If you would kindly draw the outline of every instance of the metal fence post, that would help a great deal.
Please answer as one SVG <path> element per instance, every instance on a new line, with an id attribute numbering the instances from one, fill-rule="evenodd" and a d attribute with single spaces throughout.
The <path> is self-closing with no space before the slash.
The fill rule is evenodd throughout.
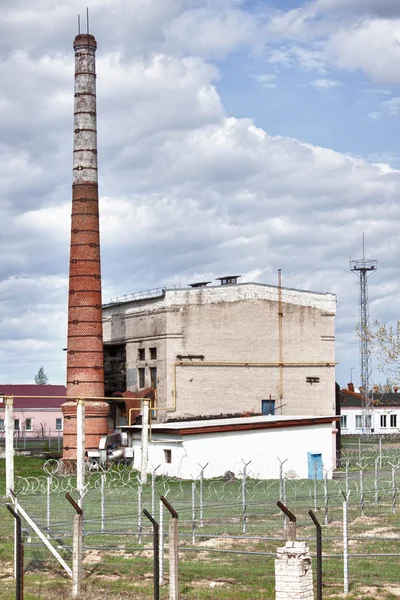
<path id="1" fill-rule="evenodd" d="M 198 463 L 201 468 L 199 479 L 199 497 L 200 519 L 200 527 L 204 527 L 204 491 L 203 487 L 204 481 L 204 471 L 206 467 L 207 467 L 209 463 L 207 463 L 203 466 L 202 466 Z"/>
<path id="2" fill-rule="evenodd" d="M 349 459 L 346 460 L 345 477 L 346 493 L 346 497 L 348 495 L 349 491 Z"/>
<path id="3" fill-rule="evenodd" d="M 104 532 L 105 524 L 105 481 L 106 475 L 105 473 L 101 473 L 101 489 L 100 487 L 101 495 L 101 530 L 102 534 Z"/>
<path id="4" fill-rule="evenodd" d="M 151 500 L 152 514 L 154 517 L 155 513 L 155 493 L 156 477 L 156 473 L 157 469 L 162 465 L 158 465 L 152 472 L 151 494 Z"/>
<path id="5" fill-rule="evenodd" d="M 192 543 L 195 544 L 196 540 L 196 481 L 193 481 L 192 484 Z"/>
<path id="6" fill-rule="evenodd" d="M 51 491 L 52 481 L 52 477 L 50 474 L 47 479 L 47 496 L 46 517 L 46 521 L 47 527 L 49 530 L 51 523 Z"/>
<path id="7" fill-rule="evenodd" d="M 314 483 L 313 487 L 314 491 L 314 510 L 317 510 L 317 461 L 314 461 Z"/>
<path id="8" fill-rule="evenodd" d="M 317 600 L 322 600 L 322 533 L 321 526 L 312 510 L 309 510 L 308 512 L 316 527 L 316 541 L 317 563 Z"/>
<path id="9" fill-rule="evenodd" d="M 328 517 L 329 505 L 328 484 L 327 473 L 325 470 L 324 477 L 324 524 L 328 526 L 329 519 Z"/>
<path id="10" fill-rule="evenodd" d="M 378 503 L 378 468 L 379 458 L 378 456 L 375 460 L 375 479 L 374 483 L 375 495 L 375 503 Z"/>
<path id="11" fill-rule="evenodd" d="M 252 462 L 250 461 L 244 464 L 242 476 L 242 531 L 244 535 L 247 530 L 247 466 Z"/>
<path id="12" fill-rule="evenodd" d="M 277 457 L 280 464 L 279 467 L 279 499 L 280 501 L 285 503 L 285 501 L 283 491 L 283 485 L 284 487 L 283 478 L 283 466 L 285 462 L 289 459 L 285 459 L 283 462 L 279 457 Z"/>
<path id="13" fill-rule="evenodd" d="M 159 600 L 159 537 L 159 525 L 148 511 L 145 508 L 143 511 L 144 515 L 148 518 L 153 525 L 153 553 L 154 575 L 154 600 Z"/>
<path id="14" fill-rule="evenodd" d="M 396 492 L 395 473 L 395 467 L 392 467 L 392 513 L 395 514 L 396 512 Z"/>
<path id="15" fill-rule="evenodd" d="M 6 495 L 10 496 L 13 489 L 14 491 L 14 428 L 13 405 L 13 397 L 5 397 L 5 439 L 6 461 Z"/>
<path id="16" fill-rule="evenodd" d="M 360 469 L 360 504 L 361 516 L 365 515 L 364 514 L 364 474 L 363 469 Z"/>
<path id="17" fill-rule="evenodd" d="M 178 584 L 179 560 L 178 549 L 178 514 L 166 499 L 165 497 L 161 497 L 161 500 L 170 513 L 172 517 L 169 524 L 169 571 L 170 575 L 169 582 L 169 600 L 178 600 L 179 587 Z"/>
<path id="18" fill-rule="evenodd" d="M 349 592 L 348 564 L 348 503 L 348 494 L 346 494 L 345 499 L 343 503 L 343 575 L 344 579 L 343 584 L 343 589 L 345 595 Z"/>
<path id="19" fill-rule="evenodd" d="M 164 585 L 164 545 L 165 541 L 164 526 L 164 505 L 160 500 L 159 509 L 159 567 L 159 581 L 160 585 Z"/>
<path id="20" fill-rule="evenodd" d="M 284 513 L 288 518 L 289 516 L 289 526 L 287 529 L 287 540 L 290 541 L 295 541 L 296 539 L 297 534 L 296 527 L 296 516 L 283 504 L 279 501 L 278 500 L 277 505 Z"/>
<path id="21" fill-rule="evenodd" d="M 73 539 L 73 551 L 72 582 L 72 598 L 78 598 L 80 593 L 82 577 L 82 561 L 83 539 L 83 510 L 67 492 L 66 497 L 77 513 L 74 516 Z"/>
<path id="22" fill-rule="evenodd" d="M 23 600 L 23 589 L 24 585 L 23 576 L 24 571 L 23 560 L 23 544 L 22 537 L 21 518 L 14 510 L 10 504 L 6 504 L 7 508 L 13 516 L 15 520 L 16 525 L 15 530 L 15 537 L 14 541 L 16 552 L 16 600 Z"/>
<path id="23" fill-rule="evenodd" d="M 380 436 L 379 441 L 379 461 L 380 469 L 382 469 L 382 436 Z"/>
<path id="24" fill-rule="evenodd" d="M 139 481 L 138 490 L 138 543 L 142 545 L 142 490 L 143 490 L 141 481 Z"/>

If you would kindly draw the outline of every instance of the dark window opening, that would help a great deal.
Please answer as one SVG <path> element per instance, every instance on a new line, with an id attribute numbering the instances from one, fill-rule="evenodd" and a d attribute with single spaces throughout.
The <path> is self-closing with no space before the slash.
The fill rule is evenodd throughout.
<path id="1" fill-rule="evenodd" d="M 149 349 L 150 353 L 150 359 L 153 360 L 157 359 L 157 349 L 156 347 L 152 347 Z"/>
<path id="2" fill-rule="evenodd" d="M 122 392 L 126 391 L 126 351 L 125 344 L 114 345 L 104 344 L 104 376 L 105 396 L 111 396 L 116 392 Z"/>
<path id="3" fill-rule="evenodd" d="M 269 399 L 267 400 L 262 400 L 262 414 L 265 415 L 275 415 L 275 400 Z"/>
<path id="4" fill-rule="evenodd" d="M 172 451 L 169 449 L 164 449 L 165 462 L 170 464 L 172 461 Z"/>
<path id="5" fill-rule="evenodd" d="M 144 388 L 145 386 L 145 369 L 143 368 L 138 368 L 138 377 L 139 381 L 138 384 L 139 388 Z"/>
<path id="6" fill-rule="evenodd" d="M 139 348 L 138 351 L 138 360 L 145 360 L 145 349 L 143 348 Z"/>
<path id="7" fill-rule="evenodd" d="M 306 377 L 306 382 L 311 384 L 315 383 L 319 383 L 320 382 L 320 378 L 318 377 Z"/>
<path id="8" fill-rule="evenodd" d="M 150 386 L 153 388 L 157 388 L 157 368 L 155 367 L 151 367 L 150 370 Z"/>

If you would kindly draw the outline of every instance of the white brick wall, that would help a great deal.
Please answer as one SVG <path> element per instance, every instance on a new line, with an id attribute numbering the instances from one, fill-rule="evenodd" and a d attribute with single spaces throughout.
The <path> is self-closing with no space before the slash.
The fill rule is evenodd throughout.
<path id="1" fill-rule="evenodd" d="M 279 361 L 278 326 L 278 287 L 259 284 L 240 284 L 185 290 L 167 290 L 163 298 L 136 301 L 104 308 L 104 342 L 127 342 L 127 370 L 129 383 L 135 381 L 133 371 L 138 367 L 137 352 L 139 347 L 157 346 L 158 394 L 159 405 L 172 407 L 174 400 L 174 372 L 176 368 L 177 409 L 170 417 L 189 417 L 205 414 L 228 414 L 240 412 L 261 412 L 261 399 L 275 399 L 277 408 L 281 403 L 279 397 L 279 367 L 264 364 L 259 366 L 235 365 L 174 366 L 177 355 L 204 355 L 204 363 L 234 362 L 239 363 L 270 363 Z M 283 370 L 283 407 L 276 414 L 321 415 L 334 414 L 335 370 L 333 366 L 327 368 L 326 363 L 334 363 L 334 320 L 336 300 L 334 295 L 305 292 L 282 288 L 283 328 L 283 363 L 320 363 L 313 366 L 285 366 Z M 319 377 L 319 383 L 306 383 L 306 377 Z M 160 413 L 160 419 L 168 416 Z M 147 373 L 150 362 L 145 367 Z"/>

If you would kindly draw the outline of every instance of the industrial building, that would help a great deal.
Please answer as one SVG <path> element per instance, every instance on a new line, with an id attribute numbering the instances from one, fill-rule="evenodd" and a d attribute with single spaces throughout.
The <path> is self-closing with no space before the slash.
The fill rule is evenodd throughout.
<path id="1" fill-rule="evenodd" d="M 397 434 L 400 432 L 400 393 L 398 393 L 398 387 L 394 387 L 394 391 L 386 392 L 374 392 L 371 399 L 369 413 L 367 417 L 369 421 L 368 426 L 369 431 L 380 435 Z M 355 391 L 354 384 L 349 383 L 347 389 L 342 389 L 340 393 L 341 411 L 341 431 L 344 435 L 349 434 L 358 434 L 365 433 L 365 421 L 363 397 L 361 391 Z"/>
<path id="2" fill-rule="evenodd" d="M 103 327 L 105 374 L 105 393 L 109 396 L 119 395 L 126 390 L 139 393 L 146 388 L 156 388 L 156 400 L 152 417 L 159 422 L 208 416 L 254 414 L 327 416 L 335 414 L 335 321 L 336 299 L 335 294 L 311 292 L 258 283 L 238 283 L 239 276 L 219 277 L 219 285 L 210 285 L 206 282 L 194 283 L 187 288 L 151 290 L 118 298 L 103 307 Z M 128 410 L 124 416 L 126 424 L 132 422 Z"/>

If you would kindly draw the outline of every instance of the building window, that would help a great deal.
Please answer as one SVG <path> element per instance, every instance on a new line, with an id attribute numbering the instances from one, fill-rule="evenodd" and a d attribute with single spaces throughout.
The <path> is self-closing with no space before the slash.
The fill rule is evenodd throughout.
<path id="1" fill-rule="evenodd" d="M 5 427 L 5 424 L 4 419 L 0 419 L 0 431 L 4 431 Z"/>
<path id="2" fill-rule="evenodd" d="M 275 400 L 268 399 L 270 400 L 262 400 L 262 414 L 265 415 L 275 415 Z"/>
<path id="3" fill-rule="evenodd" d="M 165 462 L 170 464 L 172 461 L 172 451 L 169 449 L 164 449 Z"/>
<path id="4" fill-rule="evenodd" d="M 25 421 L 25 430 L 28 431 L 32 431 L 32 418 L 26 418 Z"/>
<path id="5" fill-rule="evenodd" d="M 139 388 L 144 388 L 145 386 L 145 369 L 143 368 L 138 368 L 138 374 L 139 384 Z"/>
<path id="6" fill-rule="evenodd" d="M 138 351 L 138 360 L 143 361 L 141 360 L 145 360 L 145 349 L 143 348 L 139 348 Z"/>
<path id="7" fill-rule="evenodd" d="M 157 368 L 155 367 L 151 367 L 150 370 L 150 376 L 151 384 L 150 384 L 152 388 L 157 388 Z"/>
<path id="8" fill-rule="evenodd" d="M 149 347 L 150 355 L 150 359 L 152 360 L 156 360 L 157 358 L 157 348 L 155 347 L 151 347 L 150 349 Z"/>
<path id="9" fill-rule="evenodd" d="M 20 429 L 20 419 L 14 419 L 14 429 L 15 431 L 19 431 Z"/>
<path id="10" fill-rule="evenodd" d="M 363 425 L 362 420 L 362 415 L 355 415 L 355 427 L 361 429 Z"/>
<path id="11" fill-rule="evenodd" d="M 56 431 L 62 431 L 63 427 L 62 418 L 56 418 Z"/>
<path id="12" fill-rule="evenodd" d="M 347 415 L 342 415 L 340 420 L 340 424 L 342 429 L 347 429 Z"/>
<path id="13" fill-rule="evenodd" d="M 382 428 L 386 428 L 387 426 L 387 415 L 385 414 L 381 414 L 380 417 L 380 427 Z"/>
<path id="14" fill-rule="evenodd" d="M 395 414 L 391 414 L 390 417 L 390 427 L 395 428 L 397 427 L 397 415 Z"/>

